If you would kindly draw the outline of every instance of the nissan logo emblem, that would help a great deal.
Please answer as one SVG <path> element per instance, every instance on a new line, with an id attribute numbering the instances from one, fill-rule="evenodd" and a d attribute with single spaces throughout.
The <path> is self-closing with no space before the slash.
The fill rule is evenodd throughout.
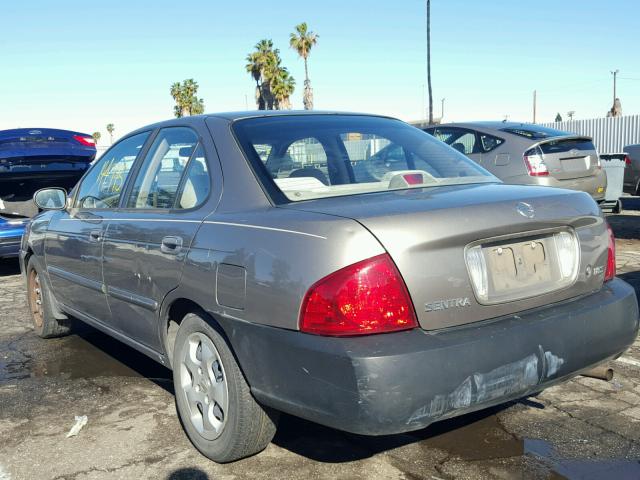
<path id="1" fill-rule="evenodd" d="M 517 212 L 521 215 L 527 218 L 534 218 L 535 216 L 535 210 L 530 204 L 523 202 L 519 202 L 516 207 Z"/>

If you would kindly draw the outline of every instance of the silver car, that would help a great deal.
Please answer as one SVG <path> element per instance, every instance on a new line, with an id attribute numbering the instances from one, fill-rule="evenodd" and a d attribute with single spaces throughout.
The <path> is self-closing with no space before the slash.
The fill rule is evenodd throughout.
<path id="1" fill-rule="evenodd" d="M 261 451 L 273 437 L 280 411 L 357 434 L 383 435 L 422 429 L 433 422 L 530 395 L 623 353 L 638 333 L 638 306 L 633 288 L 615 276 L 614 238 L 596 203 L 586 193 L 560 189 L 507 185 L 451 147 L 398 120 L 378 116 L 326 113 L 248 112 L 187 117 L 144 127 L 124 137 L 98 159 L 69 196 L 61 188 L 37 191 L 34 201 L 45 211 L 33 219 L 22 240 L 20 258 L 36 333 L 45 338 L 69 333 L 71 317 L 86 322 L 173 369 L 177 410 L 190 441 L 205 455 L 218 462 L 232 461 Z M 386 158 L 389 151 L 400 152 L 403 160 Z"/>
<path id="2" fill-rule="evenodd" d="M 605 172 L 602 170 L 597 152 L 591 138 L 536 125 L 510 122 L 472 122 L 468 123 L 443 124 L 424 130 L 433 135 L 469 157 L 506 183 L 551 186 L 587 192 L 597 201 L 603 201 L 607 184 Z"/>

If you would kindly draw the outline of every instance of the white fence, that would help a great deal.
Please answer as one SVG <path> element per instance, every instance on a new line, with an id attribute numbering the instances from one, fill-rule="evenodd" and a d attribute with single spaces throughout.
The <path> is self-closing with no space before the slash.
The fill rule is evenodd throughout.
<path id="1" fill-rule="evenodd" d="M 595 145 L 599 153 L 616 153 L 623 152 L 625 146 L 640 143 L 640 115 L 635 115 L 631 116 L 610 117 L 591 119 L 562 121 L 564 122 L 543 123 L 541 125 L 569 132 L 592 137 Z"/>

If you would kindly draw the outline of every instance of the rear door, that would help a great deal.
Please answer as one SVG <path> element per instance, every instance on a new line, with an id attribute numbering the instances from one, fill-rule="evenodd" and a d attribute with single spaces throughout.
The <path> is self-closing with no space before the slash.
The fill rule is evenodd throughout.
<path id="1" fill-rule="evenodd" d="M 78 186 L 72 207 L 54 214 L 49 225 L 45 242 L 45 253 L 48 273 L 57 299 L 69 308 L 103 323 L 109 323 L 111 318 L 106 298 L 102 272 L 103 239 L 110 214 L 118 205 L 121 193 L 129 173 L 149 134 L 141 133 L 122 140 L 105 153 L 86 175 Z"/>
<path id="2" fill-rule="evenodd" d="M 600 168 L 600 164 L 597 152 L 591 139 L 587 137 L 573 136 L 559 138 L 554 138 L 541 142 L 524 154 L 527 156 L 536 154 L 541 155 L 543 160 L 546 165 L 550 175 L 559 180 L 565 180 L 591 176 L 595 174 L 596 170 Z"/>
<path id="3" fill-rule="evenodd" d="M 170 127 L 159 130 L 127 191 L 119 209 L 113 213 L 104 242 L 104 280 L 108 294 L 108 303 L 118 329 L 136 341 L 157 350 L 160 346 L 157 324 L 158 310 L 165 295 L 178 286 L 184 261 L 192 240 L 205 215 L 198 208 L 209 196 L 211 189 L 211 179 L 202 143 L 196 131 L 186 127 Z"/>

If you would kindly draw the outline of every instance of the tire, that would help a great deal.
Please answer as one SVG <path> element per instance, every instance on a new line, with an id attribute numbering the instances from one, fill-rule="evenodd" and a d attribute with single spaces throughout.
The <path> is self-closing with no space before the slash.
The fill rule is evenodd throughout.
<path id="1" fill-rule="evenodd" d="M 615 214 L 619 214 L 623 211 L 622 202 L 620 199 L 618 199 L 615 205 L 612 209 L 612 213 Z"/>
<path id="2" fill-rule="evenodd" d="M 29 260 L 27 267 L 27 292 L 28 304 L 31 315 L 32 321 L 36 334 L 42 338 L 53 338 L 67 335 L 70 331 L 70 321 L 67 319 L 57 319 L 53 310 L 53 297 L 46 277 L 42 274 L 43 270 L 36 258 L 32 256 Z"/>
<path id="3" fill-rule="evenodd" d="M 221 332 L 209 324 L 199 314 L 191 313 L 184 317 L 177 332 L 173 355 L 173 377 L 177 410 L 184 429 L 191 442 L 203 455 L 218 463 L 231 462 L 260 452 L 270 443 L 276 431 L 277 413 L 265 410 L 253 398 L 248 385 L 230 348 Z"/>

